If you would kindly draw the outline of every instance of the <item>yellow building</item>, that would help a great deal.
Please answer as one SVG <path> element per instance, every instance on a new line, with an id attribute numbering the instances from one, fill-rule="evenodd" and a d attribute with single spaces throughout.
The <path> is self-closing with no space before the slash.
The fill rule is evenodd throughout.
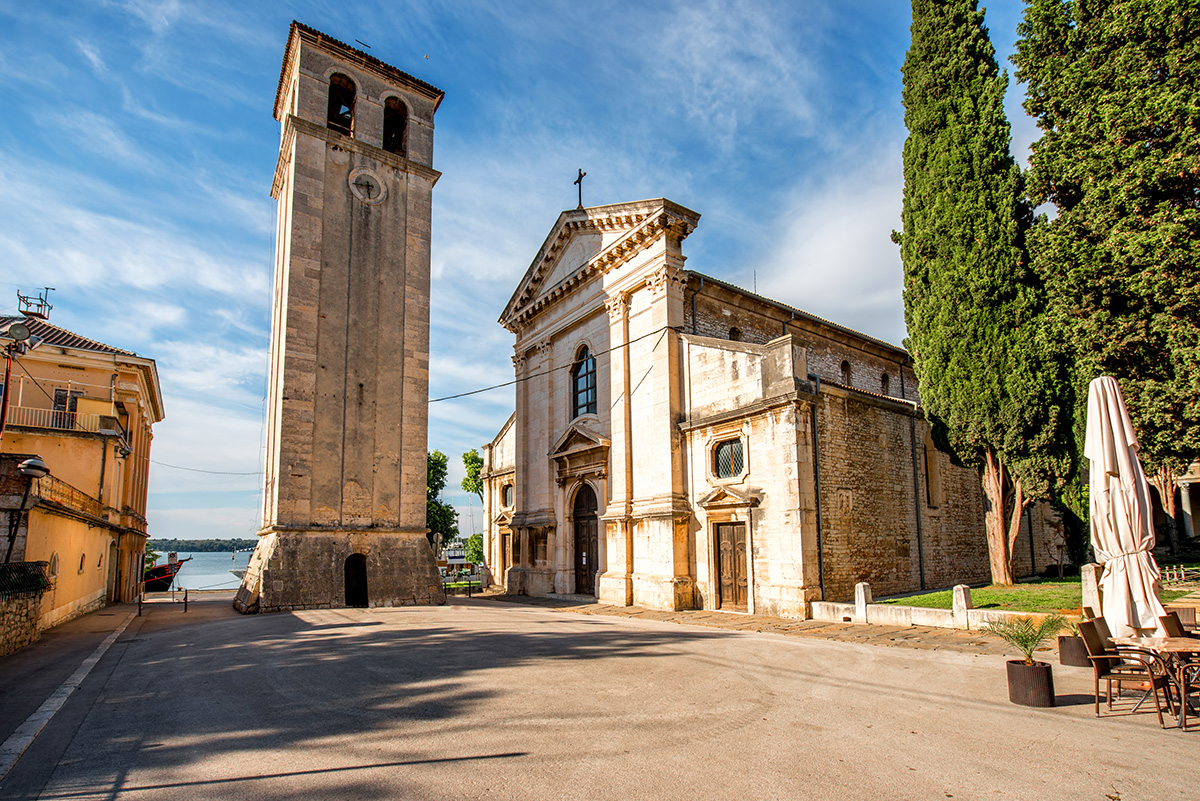
<path id="1" fill-rule="evenodd" d="M 146 539 L 146 500 L 153 424 L 163 419 L 163 405 L 155 361 L 84 337 L 34 317 L 0 317 L 0 335 L 18 321 L 27 327 L 36 346 L 15 355 L 9 381 L 7 414 L 0 444 L 0 508 L 5 562 L 48 562 L 51 586 L 41 599 L 39 628 L 49 627 L 110 603 L 136 600 Z M 40 457 L 49 469 L 49 476 L 26 477 L 17 466 L 31 456 Z"/>

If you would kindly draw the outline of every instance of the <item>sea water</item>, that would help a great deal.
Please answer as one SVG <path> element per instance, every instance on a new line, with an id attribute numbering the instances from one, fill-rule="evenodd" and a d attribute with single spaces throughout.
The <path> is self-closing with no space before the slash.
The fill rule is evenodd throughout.
<path id="1" fill-rule="evenodd" d="M 199 590 L 204 589 L 236 589 L 240 584 L 240 579 L 228 571 L 232 569 L 242 570 L 246 569 L 251 555 L 251 551 L 242 551 L 235 554 L 230 552 L 177 552 L 180 560 L 191 557 L 190 561 L 184 562 L 173 586 L 177 589 Z M 160 554 L 158 564 L 165 564 L 167 556 L 165 552 Z"/>

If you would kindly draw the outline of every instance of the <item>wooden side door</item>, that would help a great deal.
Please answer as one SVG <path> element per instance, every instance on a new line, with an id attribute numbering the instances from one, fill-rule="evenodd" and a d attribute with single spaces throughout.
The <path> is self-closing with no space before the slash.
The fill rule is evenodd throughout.
<path id="1" fill-rule="evenodd" d="M 594 578 L 596 570 L 597 552 L 597 537 L 598 521 L 594 515 L 583 519 L 576 518 L 574 522 L 576 538 L 575 544 L 576 564 L 576 594 L 594 594 Z"/>
<path id="2" fill-rule="evenodd" d="M 719 523 L 714 525 L 717 550 L 719 588 L 719 608 L 736 611 L 747 611 L 748 588 L 746 562 L 746 531 L 744 523 Z"/>

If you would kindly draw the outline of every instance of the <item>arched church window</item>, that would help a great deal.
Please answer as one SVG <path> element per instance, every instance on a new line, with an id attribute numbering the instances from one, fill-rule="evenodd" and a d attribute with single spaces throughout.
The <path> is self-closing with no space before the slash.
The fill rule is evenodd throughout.
<path id="1" fill-rule="evenodd" d="M 850 363 L 845 360 L 841 364 L 841 381 L 843 385 L 848 387 L 851 386 L 851 382 L 852 376 Z"/>
<path id="2" fill-rule="evenodd" d="M 881 376 L 881 394 L 888 395 L 890 388 L 890 377 L 888 373 L 884 372 Z"/>
<path id="3" fill-rule="evenodd" d="M 579 352 L 571 372 L 573 388 L 572 419 L 584 414 L 593 414 L 597 413 L 596 366 L 595 358 L 590 354 L 588 347 L 584 346 Z"/>
<path id="4" fill-rule="evenodd" d="M 406 107 L 397 97 L 389 97 L 385 102 L 383 124 L 383 150 L 403 156 L 407 155 L 407 142 L 408 112 Z"/>
<path id="5" fill-rule="evenodd" d="M 355 84 L 346 76 L 336 72 L 330 78 L 327 120 L 328 127 L 347 135 L 352 135 L 354 110 L 356 93 Z"/>
<path id="6" fill-rule="evenodd" d="M 514 498 L 514 488 L 512 484 L 506 484 L 502 490 L 502 506 L 505 508 L 509 508 L 513 506 Z"/>
<path id="7" fill-rule="evenodd" d="M 925 481 L 927 506 L 931 508 L 939 508 L 942 502 L 942 490 L 941 475 L 938 463 L 936 446 L 933 441 L 931 435 L 927 433 L 924 445 Z"/>

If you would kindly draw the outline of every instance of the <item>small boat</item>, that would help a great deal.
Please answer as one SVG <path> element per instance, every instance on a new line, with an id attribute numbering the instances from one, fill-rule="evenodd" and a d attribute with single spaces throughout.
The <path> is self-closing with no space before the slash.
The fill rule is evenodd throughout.
<path id="1" fill-rule="evenodd" d="M 174 559 L 175 554 L 171 553 L 167 563 L 145 569 L 144 574 L 145 592 L 162 592 L 169 591 L 175 578 L 184 562 L 190 561 L 192 556 L 181 560 Z"/>
<path id="2" fill-rule="evenodd" d="M 228 571 L 235 576 L 240 579 L 244 578 L 245 573 L 247 572 L 246 569 L 232 569 Z"/>

